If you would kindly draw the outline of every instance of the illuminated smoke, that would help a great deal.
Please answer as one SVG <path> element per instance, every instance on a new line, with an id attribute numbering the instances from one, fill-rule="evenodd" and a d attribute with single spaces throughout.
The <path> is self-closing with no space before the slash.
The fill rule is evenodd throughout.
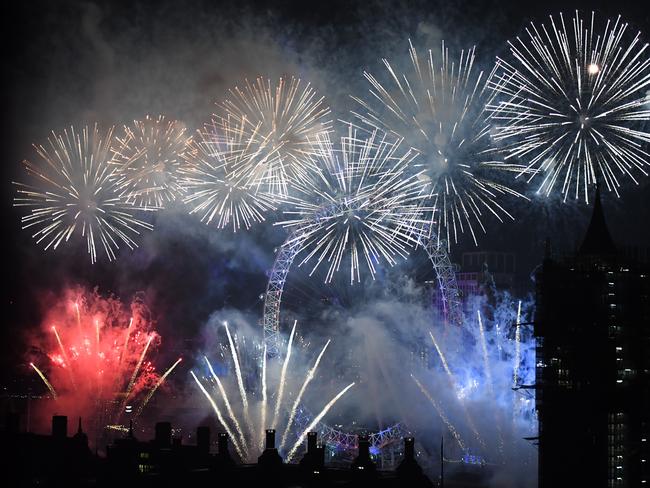
<path id="1" fill-rule="evenodd" d="M 102 297 L 98 293 L 77 288 L 67 290 L 62 297 L 49 307 L 39 330 L 33 340 L 33 346 L 43 354 L 32 359 L 32 367 L 47 384 L 46 375 L 52 383 L 48 387 L 52 393 L 56 390 L 55 410 L 70 416 L 82 416 L 102 428 L 106 425 L 119 423 L 125 419 L 125 406 L 134 402 L 139 405 L 130 418 L 138 418 L 151 398 L 179 363 L 179 358 L 161 377 L 148 357 L 160 345 L 160 336 L 155 332 L 149 312 L 141 297 L 136 297 L 128 307 L 115 297 Z"/>

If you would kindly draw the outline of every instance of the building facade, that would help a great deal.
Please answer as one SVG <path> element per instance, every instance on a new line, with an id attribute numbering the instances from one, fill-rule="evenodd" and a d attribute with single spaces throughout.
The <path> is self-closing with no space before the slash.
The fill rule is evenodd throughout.
<path id="1" fill-rule="evenodd" d="M 539 487 L 581 486 L 598 487 L 631 487 L 650 485 L 648 473 L 650 424 L 650 272 L 647 265 L 630 260 L 618 252 L 609 233 L 597 194 L 591 221 L 583 242 L 576 256 L 561 261 L 552 259 L 548 253 L 537 275 L 537 314 L 534 327 L 537 344 L 536 400 L 539 419 Z"/>

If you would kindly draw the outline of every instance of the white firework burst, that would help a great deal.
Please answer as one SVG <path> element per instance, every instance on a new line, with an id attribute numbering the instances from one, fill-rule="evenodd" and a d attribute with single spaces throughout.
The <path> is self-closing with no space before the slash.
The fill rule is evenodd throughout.
<path id="1" fill-rule="evenodd" d="M 300 191 L 306 197 L 295 199 L 294 209 L 284 212 L 291 218 L 278 224 L 294 230 L 293 239 L 300 241 L 301 266 L 310 261 L 314 262 L 311 274 L 325 261 L 328 267 L 325 281 L 330 282 L 344 260 L 349 260 L 351 284 L 360 280 L 360 269 L 364 262 L 373 277 L 380 260 L 393 265 L 398 257 L 407 258 L 410 248 L 418 243 L 417 230 L 422 224 L 421 216 L 426 209 L 421 206 L 424 189 L 420 174 L 406 175 L 406 168 L 418 156 L 412 150 L 403 151 L 399 141 L 389 140 L 383 132 L 374 132 L 363 140 L 350 127 L 347 137 L 341 138 L 341 149 L 336 151 L 328 138 L 321 138 L 316 164 L 323 169 L 318 180 L 307 181 Z"/>
<path id="2" fill-rule="evenodd" d="M 276 209 L 277 203 L 273 196 L 257 188 L 246 175 L 235 170 L 251 158 L 250 141 L 242 141 L 243 132 L 229 126 L 223 135 L 215 122 L 211 122 L 197 133 L 184 157 L 187 163 L 181 170 L 181 184 L 186 196 L 182 199 L 190 208 L 190 214 L 198 214 L 202 222 L 215 225 L 220 229 L 231 227 L 234 233 L 242 227 L 248 229 L 255 223 L 265 221 L 264 213 Z"/>
<path id="3" fill-rule="evenodd" d="M 506 168 L 497 161 L 491 146 L 489 117 L 484 107 L 492 95 L 487 87 L 485 74 L 475 68 L 475 48 L 462 52 L 458 61 L 450 60 L 449 52 L 444 43 L 437 58 L 430 49 L 425 61 L 421 61 L 409 40 L 410 69 L 402 73 L 397 72 L 387 59 L 382 60 L 389 74 L 389 81 L 383 84 L 372 74 L 364 72 L 365 78 L 372 84 L 367 99 L 352 97 L 363 109 L 353 113 L 364 128 L 381 129 L 400 138 L 421 156 L 413 161 L 413 170 L 420 172 L 422 180 L 426 183 L 426 201 L 431 210 L 428 228 L 450 244 L 458 241 L 460 234 L 469 231 L 475 244 L 477 240 L 476 225 L 485 233 L 484 217 L 486 213 L 494 216 L 501 222 L 504 217 L 513 218 L 498 200 L 505 195 L 523 196 L 496 179 L 494 167 Z"/>
<path id="4" fill-rule="evenodd" d="M 126 244 L 130 249 L 137 247 L 135 239 L 143 229 L 152 230 L 152 225 L 136 217 L 135 213 L 141 209 L 126 202 L 119 194 L 114 177 L 114 166 L 109 164 L 113 134 L 113 127 L 102 133 L 96 124 L 90 128 L 86 126 L 79 132 L 72 127 L 61 134 L 52 133 L 46 145 L 34 145 L 37 156 L 37 162 L 23 161 L 24 168 L 32 181 L 28 184 L 16 182 L 17 194 L 14 205 L 31 209 L 22 219 L 24 229 L 34 229 L 33 236 L 38 243 L 45 243 L 45 249 L 55 249 L 79 232 L 86 240 L 88 253 L 93 264 L 98 258 L 97 248 L 102 249 L 109 261 L 114 260 L 120 243 Z"/>
<path id="5" fill-rule="evenodd" d="M 500 124 L 495 133 L 495 139 L 503 144 L 508 160 L 525 162 L 521 175 L 527 174 L 526 180 L 539 179 L 538 193 L 549 195 L 554 191 L 561 191 L 565 201 L 570 196 L 588 201 L 589 186 L 599 182 L 618 195 L 622 177 L 637 182 L 640 175 L 647 175 L 650 162 L 648 122 L 650 118 L 650 61 L 647 44 L 641 42 L 640 33 L 630 36 L 628 25 L 619 19 L 607 21 L 602 30 L 598 29 L 593 12 L 590 20 L 583 20 L 577 10 L 568 27 L 562 13 L 557 20 L 551 15 L 548 24 L 531 24 L 526 30 L 526 36 L 509 43 L 510 57 L 498 60 L 498 72 L 491 85 L 500 98 L 489 107 L 495 121 Z"/>
<path id="6" fill-rule="evenodd" d="M 233 169 L 238 178 L 244 178 L 265 192 L 282 197 L 286 196 L 294 183 L 306 180 L 318 169 L 311 166 L 311 157 L 316 149 L 314 144 L 317 139 L 331 130 L 330 110 L 309 83 L 302 84 L 300 80 L 292 77 L 288 80 L 281 77 L 276 85 L 268 79 L 258 78 L 252 83 L 246 81 L 243 88 L 236 87 L 230 91 L 230 97 L 217 105 L 219 111 L 214 116 L 220 129 L 228 138 L 249 141 L 250 157 L 240 161 Z M 234 135 L 233 131 L 241 131 Z"/>
<path id="7" fill-rule="evenodd" d="M 185 126 L 180 121 L 166 119 L 161 115 L 155 118 L 147 115 L 144 120 L 135 120 L 131 126 L 124 126 L 123 136 L 115 138 L 113 162 L 116 166 L 115 177 L 121 193 L 130 203 L 150 209 L 157 210 L 174 201 L 181 193 L 178 173 L 191 138 L 187 133 Z"/>

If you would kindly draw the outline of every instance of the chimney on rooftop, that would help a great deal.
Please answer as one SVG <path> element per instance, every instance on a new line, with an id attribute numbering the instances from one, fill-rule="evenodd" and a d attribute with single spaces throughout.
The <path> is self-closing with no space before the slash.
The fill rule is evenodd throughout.
<path id="1" fill-rule="evenodd" d="M 221 456 L 229 455 L 228 447 L 229 439 L 227 434 L 225 433 L 219 433 L 218 436 L 218 454 Z"/>
<path id="2" fill-rule="evenodd" d="M 199 426 L 197 429 L 197 447 L 200 454 L 205 454 L 205 455 L 209 454 L 210 444 L 210 430 L 208 426 Z"/>
<path id="3" fill-rule="evenodd" d="M 317 432 L 308 432 L 307 437 L 307 451 L 301 460 L 300 465 L 304 468 L 319 474 L 324 466 L 324 447 L 317 445 Z"/>
<path id="4" fill-rule="evenodd" d="M 352 466 L 353 470 L 357 471 L 368 472 L 374 472 L 376 468 L 370 457 L 370 443 L 368 435 L 358 435 L 358 454 L 357 458 L 353 461 Z"/>
<path id="5" fill-rule="evenodd" d="M 412 437 L 405 437 L 404 440 L 404 460 L 413 460 L 415 459 L 414 450 L 414 438 Z"/>
<path id="6" fill-rule="evenodd" d="M 397 476 L 404 486 L 417 487 L 431 487 L 432 485 L 430 481 L 423 473 L 421 468 L 415 458 L 415 451 L 414 447 L 415 443 L 413 437 L 404 437 L 404 457 L 402 461 L 398 466 L 396 470 Z"/>
<path id="7" fill-rule="evenodd" d="M 366 462 L 370 461 L 370 444 L 369 439 L 367 435 L 358 436 L 358 460 L 362 462 Z"/>
<path id="8" fill-rule="evenodd" d="M 315 432 L 308 432 L 307 437 L 307 453 L 315 453 L 315 451 L 317 447 L 317 433 Z"/>
<path id="9" fill-rule="evenodd" d="M 275 430 L 273 429 L 267 429 L 266 432 L 266 449 L 274 449 L 275 447 Z"/>
<path id="10" fill-rule="evenodd" d="M 170 447 L 171 445 L 172 430 L 170 422 L 158 422 L 155 426 L 155 440 L 156 444 L 160 447 Z"/>
<path id="11" fill-rule="evenodd" d="M 282 459 L 279 454 L 277 449 L 275 447 L 275 429 L 266 429 L 266 447 L 262 455 L 258 457 L 258 465 L 264 469 L 278 469 L 282 464 Z"/>

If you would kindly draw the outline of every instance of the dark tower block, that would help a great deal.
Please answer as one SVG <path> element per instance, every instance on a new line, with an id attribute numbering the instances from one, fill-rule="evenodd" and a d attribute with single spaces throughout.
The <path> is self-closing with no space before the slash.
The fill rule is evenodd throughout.
<path id="1" fill-rule="evenodd" d="M 650 401 L 650 273 L 648 266 L 628 261 L 620 256 L 607 227 L 597 191 L 591 222 L 577 254 L 569 260 L 556 260 L 547 255 L 537 275 L 537 315 L 534 328 L 537 341 L 536 401 L 539 418 L 539 488 L 567 486 L 618 487 L 644 486 L 643 480 L 648 484 Z"/>

